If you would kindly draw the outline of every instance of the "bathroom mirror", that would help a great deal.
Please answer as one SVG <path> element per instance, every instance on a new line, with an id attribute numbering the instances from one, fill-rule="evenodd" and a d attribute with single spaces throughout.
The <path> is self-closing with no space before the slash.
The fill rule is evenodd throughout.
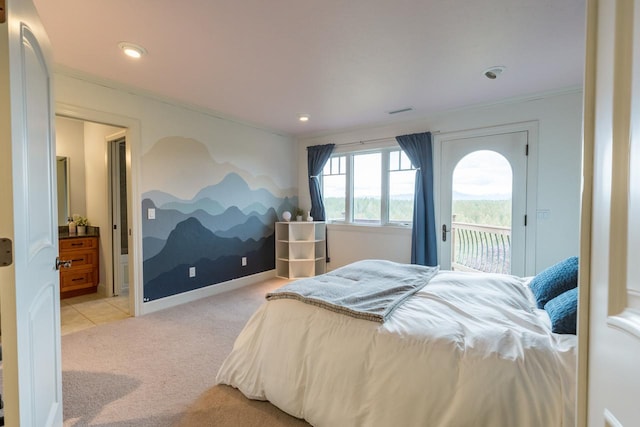
<path id="1" fill-rule="evenodd" d="M 67 225 L 67 219 L 70 215 L 70 205 L 69 182 L 69 160 L 67 157 L 57 156 L 57 186 L 58 208 L 58 222 L 60 226 Z"/>

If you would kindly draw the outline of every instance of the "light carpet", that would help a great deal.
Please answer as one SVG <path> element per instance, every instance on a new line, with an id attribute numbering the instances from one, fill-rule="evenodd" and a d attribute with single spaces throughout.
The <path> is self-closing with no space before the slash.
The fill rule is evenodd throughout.
<path id="1" fill-rule="evenodd" d="M 62 336 L 63 400 L 64 426 L 265 426 L 309 426 L 306 422 L 290 416 L 267 402 L 250 401 L 232 387 L 215 385 L 215 376 L 222 362 L 231 350 L 235 339 L 251 315 L 264 301 L 264 294 L 281 286 L 287 281 L 275 279 L 135 318 L 130 318 Z"/>

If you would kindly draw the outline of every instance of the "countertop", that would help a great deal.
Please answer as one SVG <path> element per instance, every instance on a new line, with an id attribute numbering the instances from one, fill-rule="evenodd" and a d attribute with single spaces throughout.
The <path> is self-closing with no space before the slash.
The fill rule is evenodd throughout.
<path id="1" fill-rule="evenodd" d="M 71 239 L 76 238 L 95 237 L 99 237 L 99 227 L 87 226 L 87 230 L 85 234 L 69 234 L 67 226 L 59 226 L 59 239 Z"/>

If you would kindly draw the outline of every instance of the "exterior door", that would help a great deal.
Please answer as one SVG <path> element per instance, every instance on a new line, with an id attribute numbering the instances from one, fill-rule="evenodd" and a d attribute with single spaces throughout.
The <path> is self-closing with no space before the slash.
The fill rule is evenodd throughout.
<path id="1" fill-rule="evenodd" d="M 6 424 L 12 426 L 62 426 L 62 410 L 59 279 L 56 263 L 58 248 L 55 141 L 53 135 L 53 108 L 48 41 L 33 4 L 28 0 L 2 2 L 5 16 L 0 26 L 0 173 L 0 237 L 11 243 L 12 259 L 5 258 L 4 266 L 0 268 L 0 310 L 2 323 L 3 391 Z"/>
<path id="2" fill-rule="evenodd" d="M 525 276 L 525 233 L 527 158 L 527 131 L 519 131 L 499 134 L 441 141 L 440 193 L 440 223 L 439 228 L 440 246 L 439 251 L 441 268 L 446 269 L 456 268 L 456 260 L 452 258 L 452 248 L 459 252 L 465 251 L 465 264 L 457 264 L 459 269 L 466 265 L 475 270 L 506 273 Z M 456 169 L 465 160 L 481 154 L 501 159 L 510 171 L 510 182 L 504 182 L 501 190 L 498 182 L 484 184 L 489 188 L 479 189 L 478 194 L 484 191 L 489 199 L 492 193 L 507 191 L 511 193 L 511 224 L 507 226 L 491 227 L 455 224 L 452 218 Z M 473 179 L 479 184 L 486 180 L 477 177 Z M 492 200 L 479 200 L 478 203 L 486 203 Z"/>
<path id="3" fill-rule="evenodd" d="M 640 408 L 637 397 L 640 393 L 640 370 L 638 366 L 640 351 L 640 52 L 640 0 L 596 1 L 587 1 L 587 49 L 585 83 L 583 190 L 581 237 L 579 321 L 579 391 L 578 424 L 593 426 L 637 426 L 640 422 Z"/>

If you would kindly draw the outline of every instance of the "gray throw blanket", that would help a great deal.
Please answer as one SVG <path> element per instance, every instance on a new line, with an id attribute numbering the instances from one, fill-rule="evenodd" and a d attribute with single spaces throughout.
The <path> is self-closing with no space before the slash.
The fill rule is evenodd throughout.
<path id="1" fill-rule="evenodd" d="M 365 260 L 356 262 L 319 276 L 298 280 L 267 294 L 265 299 L 269 300 L 285 298 L 294 299 L 357 318 L 379 322 L 384 322 L 401 303 L 425 286 L 438 271 L 438 267 L 430 267 L 408 264 L 403 264 L 382 260 Z"/>

